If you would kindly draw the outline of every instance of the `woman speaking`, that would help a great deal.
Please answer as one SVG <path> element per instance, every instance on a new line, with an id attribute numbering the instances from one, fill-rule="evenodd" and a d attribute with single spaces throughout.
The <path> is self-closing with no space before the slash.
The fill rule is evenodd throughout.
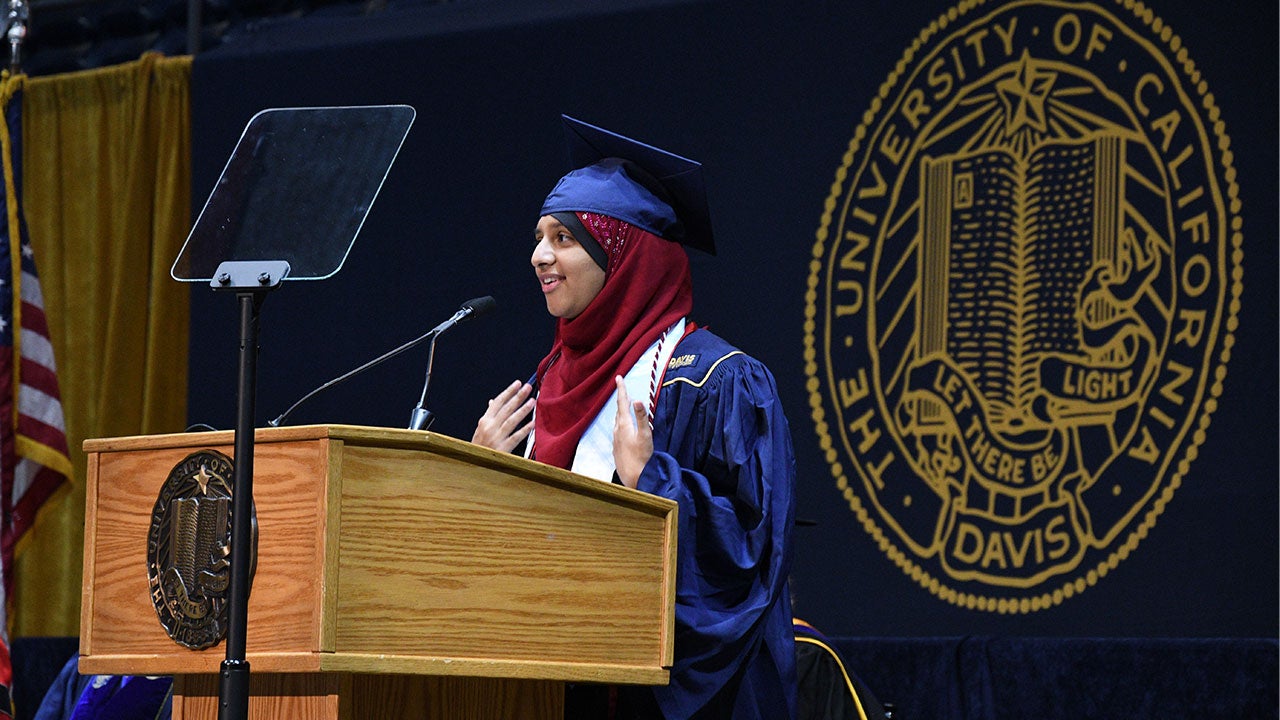
<path id="1" fill-rule="evenodd" d="M 667 687 L 572 688 L 566 701 L 568 716 L 610 718 L 719 718 L 776 720 L 793 717 L 795 700 L 794 640 L 787 581 L 792 551 L 794 457 L 787 423 L 772 375 L 764 365 L 692 321 L 693 299 L 690 267 L 684 246 L 715 252 L 699 164 L 565 116 L 574 169 L 560 180 L 542 205 L 530 260 L 549 312 L 556 320 L 554 342 L 529 383 L 515 381 L 489 402 L 472 442 L 509 452 L 525 441 L 529 458 L 676 501 L 679 505 L 674 662 Z"/>

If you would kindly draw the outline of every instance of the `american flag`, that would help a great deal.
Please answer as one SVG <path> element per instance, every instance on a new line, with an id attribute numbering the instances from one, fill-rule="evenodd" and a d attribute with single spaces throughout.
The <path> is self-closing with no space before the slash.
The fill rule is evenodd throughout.
<path id="1" fill-rule="evenodd" d="M 72 473 L 53 354 L 35 263 L 21 209 L 21 94 L 14 77 L 5 82 L 3 96 L 5 121 L 0 127 L 0 149 L 5 187 L 6 211 L 0 232 L 0 560 L 3 570 L 3 601 L 0 608 L 0 683 L 6 696 L 13 680 L 7 635 L 7 599 L 12 597 L 14 550 L 24 533 L 32 527 L 40 507 Z M 0 717 L 11 705 L 6 701 L 0 707 Z"/>

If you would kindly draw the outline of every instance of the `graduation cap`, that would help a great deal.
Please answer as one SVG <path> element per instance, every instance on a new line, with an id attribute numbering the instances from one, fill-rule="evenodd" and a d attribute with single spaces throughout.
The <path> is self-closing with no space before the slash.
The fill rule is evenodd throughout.
<path id="1" fill-rule="evenodd" d="M 705 186 L 700 163 L 569 117 L 561 115 L 573 170 L 563 177 L 544 202 L 540 215 L 567 212 L 593 212 L 618 218 L 659 236 L 714 255 L 715 251 Z"/>

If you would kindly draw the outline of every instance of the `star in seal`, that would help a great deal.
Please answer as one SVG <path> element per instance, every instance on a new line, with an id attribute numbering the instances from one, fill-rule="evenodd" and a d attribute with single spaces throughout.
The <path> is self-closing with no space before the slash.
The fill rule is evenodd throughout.
<path id="1" fill-rule="evenodd" d="M 1005 133 L 1006 137 L 1013 136 L 1021 127 L 1028 126 L 1040 132 L 1047 132 L 1047 120 L 1045 105 L 1050 91 L 1057 77 L 1057 73 L 1035 70 L 1028 51 L 1024 49 L 1014 76 L 1004 79 L 996 84 L 996 89 L 1005 110 L 1006 124 Z"/>
<path id="2" fill-rule="evenodd" d="M 208 495 L 208 485 L 214 478 L 208 471 L 207 465 L 202 464 L 198 473 L 192 476 L 199 485 L 201 495 Z"/>

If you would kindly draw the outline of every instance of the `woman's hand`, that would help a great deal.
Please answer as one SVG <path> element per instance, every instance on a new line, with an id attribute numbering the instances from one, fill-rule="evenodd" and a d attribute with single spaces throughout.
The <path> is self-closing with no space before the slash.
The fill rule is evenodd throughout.
<path id="1" fill-rule="evenodd" d="M 615 380 L 618 391 L 617 411 L 613 439 L 613 452 L 616 471 L 621 482 L 627 487 L 635 489 L 641 472 L 653 453 L 653 443 L 652 428 L 644 401 L 630 401 L 622 376 L 617 376 Z"/>
<path id="2" fill-rule="evenodd" d="M 504 452 L 510 452 L 529 435 L 533 428 L 534 423 L 530 416 L 534 408 L 535 401 L 532 397 L 532 386 L 517 380 L 507 387 L 497 396 L 489 401 L 487 410 L 478 422 L 472 439 L 473 443 Z"/>

